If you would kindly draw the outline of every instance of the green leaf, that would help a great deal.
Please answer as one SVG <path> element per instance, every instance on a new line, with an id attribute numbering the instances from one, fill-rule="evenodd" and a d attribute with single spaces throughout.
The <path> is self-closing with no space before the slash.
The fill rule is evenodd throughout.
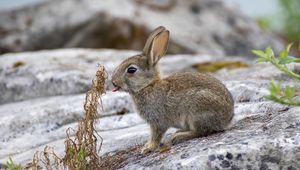
<path id="1" fill-rule="evenodd" d="M 274 57 L 274 53 L 271 47 L 267 47 L 265 51 L 265 53 L 266 53 L 268 58 L 270 58 Z"/>
<path id="2" fill-rule="evenodd" d="M 77 161 L 80 162 L 84 160 L 85 158 L 86 160 L 87 155 L 86 150 L 83 148 L 81 148 L 78 153 L 77 157 Z"/>
<path id="3" fill-rule="evenodd" d="M 21 170 L 22 169 L 22 165 L 21 164 L 17 164 L 17 166 L 13 161 L 11 157 L 10 156 L 8 162 L 7 160 L 7 165 L 9 170 Z"/>
<path id="4" fill-rule="evenodd" d="M 279 53 L 279 58 L 282 59 L 286 58 L 288 55 L 288 51 L 285 49 L 283 50 Z"/>
<path id="5" fill-rule="evenodd" d="M 286 97 L 291 99 L 292 98 L 295 96 L 295 88 L 293 87 L 287 86 L 285 89 L 285 95 Z"/>
<path id="6" fill-rule="evenodd" d="M 289 56 L 285 57 L 285 58 L 280 60 L 279 63 L 280 64 L 288 64 L 297 60 L 297 58 L 290 56 Z"/>
<path id="7" fill-rule="evenodd" d="M 7 165 L 9 169 L 14 169 L 14 165 L 11 157 L 10 156 L 8 162 L 7 160 Z"/>
<path id="8" fill-rule="evenodd" d="M 291 47 L 292 47 L 293 43 L 291 43 L 285 48 L 287 49 L 282 50 L 279 55 L 280 60 L 279 63 L 280 64 L 287 64 L 295 61 L 296 58 L 291 56 L 289 56 L 289 52 Z"/>
<path id="9" fill-rule="evenodd" d="M 300 58 L 295 58 L 294 62 L 300 63 Z"/>
<path id="10" fill-rule="evenodd" d="M 278 83 L 279 84 L 275 83 L 272 79 L 271 84 L 271 85 L 269 89 L 271 93 L 271 95 L 279 95 L 281 91 L 281 85 Z"/>
<path id="11" fill-rule="evenodd" d="M 290 50 L 290 49 L 294 43 L 293 42 L 291 43 L 287 46 L 286 51 L 289 52 Z"/>
<path id="12" fill-rule="evenodd" d="M 274 100 L 275 97 L 272 95 L 268 95 L 264 97 L 269 100 Z"/>
<path id="13" fill-rule="evenodd" d="M 268 62 L 269 60 L 265 58 L 259 58 L 255 61 L 259 63 L 265 62 Z"/>
<path id="14" fill-rule="evenodd" d="M 251 52 L 257 56 L 259 57 L 266 58 L 266 55 L 263 51 L 259 50 L 252 50 Z"/>

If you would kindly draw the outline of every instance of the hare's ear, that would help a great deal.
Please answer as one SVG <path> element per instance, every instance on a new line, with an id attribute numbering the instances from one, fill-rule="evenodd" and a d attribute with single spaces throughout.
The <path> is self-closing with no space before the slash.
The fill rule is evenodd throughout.
<path id="1" fill-rule="evenodd" d="M 154 38 L 160 33 L 165 30 L 167 30 L 162 26 L 160 26 L 154 30 L 149 36 L 147 40 L 143 50 L 143 54 L 148 55 L 149 53 L 150 47 L 152 43 Z"/>
<path id="2" fill-rule="evenodd" d="M 168 48 L 169 38 L 169 32 L 170 31 L 166 30 L 160 33 L 154 38 L 150 47 L 149 53 L 147 57 L 148 57 L 148 64 L 151 66 L 155 66 L 160 59 L 160 58 L 164 56 Z"/>
<path id="3" fill-rule="evenodd" d="M 167 30 L 163 30 L 163 31 L 157 34 L 153 39 L 148 50 L 149 50 L 147 54 L 146 55 L 148 59 L 148 63 L 150 67 L 155 66 L 162 56 L 165 55 L 166 52 L 168 47 L 169 39 L 169 31 Z"/>

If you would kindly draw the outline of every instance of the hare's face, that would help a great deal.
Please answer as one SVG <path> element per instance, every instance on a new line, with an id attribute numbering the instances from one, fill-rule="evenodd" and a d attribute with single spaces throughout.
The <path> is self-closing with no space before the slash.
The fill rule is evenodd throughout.
<path id="1" fill-rule="evenodd" d="M 129 58 L 122 62 L 115 70 L 112 77 L 112 82 L 116 88 L 112 91 L 116 91 L 122 88 L 123 90 L 131 92 L 136 92 L 145 87 L 155 80 L 159 79 L 159 75 L 158 70 L 156 66 L 160 58 L 166 53 L 168 45 L 169 39 L 169 32 L 163 27 L 158 27 L 149 37 L 146 43 L 141 55 L 137 55 Z"/>
<path id="2" fill-rule="evenodd" d="M 149 67 L 148 63 L 147 62 L 147 57 L 141 55 L 137 55 L 129 58 L 124 61 L 117 67 L 113 73 L 112 78 L 112 82 L 115 87 L 114 91 L 121 89 L 125 91 L 134 92 L 138 91 L 143 88 L 150 84 L 152 81 L 159 77 L 159 74 L 156 68 L 157 67 Z"/>

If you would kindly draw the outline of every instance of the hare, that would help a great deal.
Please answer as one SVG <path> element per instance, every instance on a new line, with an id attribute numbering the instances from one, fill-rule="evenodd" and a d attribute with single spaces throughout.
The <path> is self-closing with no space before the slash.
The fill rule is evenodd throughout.
<path id="1" fill-rule="evenodd" d="M 161 26 L 154 30 L 149 37 L 141 54 L 133 56 L 123 61 L 114 71 L 112 77 L 112 83 L 114 86 L 113 92 L 122 89 L 130 93 L 141 117 L 150 125 L 151 135 L 149 140 L 142 149 L 142 153 L 154 151 L 159 145 L 162 137 L 168 128 L 173 127 L 181 129 L 171 136 L 173 137 L 166 144 L 176 143 L 222 131 L 227 127 L 233 117 L 234 102 L 230 93 L 226 87 L 217 79 L 208 74 L 194 73 L 177 73 L 163 79 L 161 78 L 158 67 L 158 62 L 162 56 L 166 53 L 168 47 L 169 37 L 169 31 Z"/>

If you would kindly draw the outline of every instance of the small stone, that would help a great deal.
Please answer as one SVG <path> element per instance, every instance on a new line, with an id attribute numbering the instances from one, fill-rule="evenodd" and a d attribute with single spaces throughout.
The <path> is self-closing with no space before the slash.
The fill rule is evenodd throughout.
<path id="1" fill-rule="evenodd" d="M 223 160 L 221 164 L 219 165 L 223 168 L 227 168 L 230 167 L 230 162 L 226 160 Z"/>
<path id="2" fill-rule="evenodd" d="M 242 154 L 238 153 L 240 154 L 237 154 L 236 160 L 238 160 L 243 161 Z"/>
<path id="3" fill-rule="evenodd" d="M 231 170 L 240 170 L 240 168 L 238 166 L 234 165 L 231 167 Z"/>
<path id="4" fill-rule="evenodd" d="M 189 154 L 187 153 L 185 153 L 180 156 L 181 159 L 185 159 L 185 158 L 189 157 Z"/>
<path id="5" fill-rule="evenodd" d="M 201 10 L 199 6 L 196 4 L 192 4 L 190 7 L 190 11 L 194 14 L 199 14 Z"/>
<path id="6" fill-rule="evenodd" d="M 262 157 L 261 155 L 261 159 L 264 163 L 265 162 L 277 163 L 277 165 L 280 161 L 280 158 L 275 156 L 263 155 Z"/>
<path id="7" fill-rule="evenodd" d="M 230 160 L 234 157 L 233 156 L 231 153 L 227 152 L 226 157 L 226 158 Z"/>
<path id="8" fill-rule="evenodd" d="M 268 170 L 268 165 L 266 163 L 262 163 L 260 167 L 260 170 Z"/>
<path id="9" fill-rule="evenodd" d="M 215 155 L 210 155 L 209 158 L 210 161 L 214 161 L 216 159 Z"/>
<path id="10" fill-rule="evenodd" d="M 216 157 L 220 160 L 224 160 L 224 156 L 223 155 L 219 155 Z"/>
<path id="11" fill-rule="evenodd" d="M 216 170 L 220 170 L 220 168 L 216 166 L 215 169 Z"/>
<path id="12" fill-rule="evenodd" d="M 291 170 L 298 170 L 292 166 L 290 166 L 286 169 Z"/>

